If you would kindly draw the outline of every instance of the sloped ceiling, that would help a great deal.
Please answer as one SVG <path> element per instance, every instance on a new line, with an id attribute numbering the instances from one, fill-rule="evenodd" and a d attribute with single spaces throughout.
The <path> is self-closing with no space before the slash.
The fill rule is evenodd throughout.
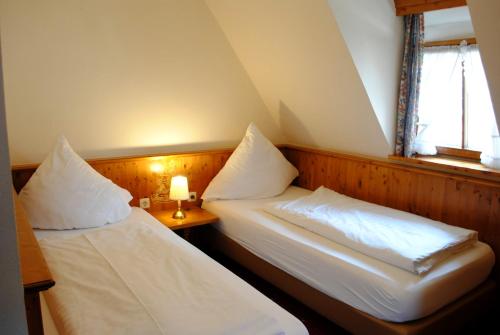
<path id="1" fill-rule="evenodd" d="M 489 86 L 492 100 L 495 111 L 497 125 L 500 130 L 500 40 L 499 36 L 500 32 L 500 1 L 470 0 L 467 1 L 471 15 L 475 33 L 480 48 L 481 56 Z"/>
<path id="2" fill-rule="evenodd" d="M 378 156 L 385 156 L 392 151 L 392 134 L 386 137 L 347 47 L 328 2 L 324 0 L 305 1 L 295 0 L 263 0 L 243 1 L 221 0 L 205 0 L 213 13 L 270 111 L 279 123 L 284 134 L 289 142 Z M 380 78 L 382 85 L 387 84 Z"/>
<path id="3" fill-rule="evenodd" d="M 381 0 L 377 1 L 369 0 L 346 1 L 342 0 L 328 0 L 329 4 L 335 17 L 346 44 L 350 52 L 359 75 L 362 81 L 375 113 L 388 143 L 393 146 L 395 137 L 395 126 L 403 47 L 403 25 L 402 18 L 395 15 L 395 9 L 393 0 Z"/>

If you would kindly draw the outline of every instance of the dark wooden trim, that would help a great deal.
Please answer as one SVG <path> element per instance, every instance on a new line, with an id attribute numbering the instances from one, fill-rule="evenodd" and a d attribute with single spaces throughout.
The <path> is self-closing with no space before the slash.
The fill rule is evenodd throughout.
<path id="1" fill-rule="evenodd" d="M 47 280 L 46 280 L 35 283 L 25 284 L 24 287 L 24 291 L 27 292 L 38 291 L 36 292 L 44 291 L 54 286 L 55 285 L 55 281 L 51 279 Z"/>
<path id="2" fill-rule="evenodd" d="M 437 153 L 442 156 L 452 157 L 462 159 L 466 159 L 478 162 L 480 161 L 480 158 L 481 152 L 479 151 L 469 149 L 465 149 L 448 147 L 437 146 L 436 149 L 437 149 Z"/>
<path id="3" fill-rule="evenodd" d="M 466 6 L 467 5 L 466 0 L 395 0 L 396 15 L 399 16 L 422 13 L 427 11 L 431 11 L 450 8 Z"/>
<path id="4" fill-rule="evenodd" d="M 433 41 L 425 42 L 424 45 L 425 48 L 435 47 L 444 46 L 459 46 L 464 39 L 467 43 L 467 45 L 473 45 L 477 44 L 477 42 L 476 38 L 463 38 L 461 39 L 446 40 L 440 41 Z"/>
<path id="5" fill-rule="evenodd" d="M 26 314 L 28 326 L 29 335 L 43 335 L 44 333 L 42 316 L 41 309 L 40 300 L 38 291 L 34 291 L 30 292 L 25 291 L 24 297 L 26 309 Z"/>

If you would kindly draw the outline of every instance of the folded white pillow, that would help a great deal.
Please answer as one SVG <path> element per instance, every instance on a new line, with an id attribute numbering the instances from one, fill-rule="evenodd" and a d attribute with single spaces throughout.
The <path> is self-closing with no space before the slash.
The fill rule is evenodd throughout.
<path id="1" fill-rule="evenodd" d="M 282 193 L 289 185 L 298 174 L 297 169 L 290 163 L 286 159 L 278 149 L 265 137 L 252 122 L 247 129 L 245 136 L 228 160 L 225 165 L 210 183 L 202 196 L 202 200 L 235 199 L 254 199 L 272 197 Z"/>
<path id="2" fill-rule="evenodd" d="M 18 195 L 20 200 L 27 213 L 28 218 L 33 228 L 63 230 L 96 227 L 122 220 L 130 214 L 131 209 L 128 203 L 132 198 L 131 194 L 101 175 L 73 151 L 66 139 L 60 135 L 53 150 L 45 159 Z"/>

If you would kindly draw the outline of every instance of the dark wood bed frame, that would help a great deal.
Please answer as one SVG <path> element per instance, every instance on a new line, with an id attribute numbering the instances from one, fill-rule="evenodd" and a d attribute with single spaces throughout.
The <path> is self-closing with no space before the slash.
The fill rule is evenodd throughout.
<path id="1" fill-rule="evenodd" d="M 319 291 L 282 270 L 263 260 L 212 227 L 209 234 L 212 248 L 226 255 L 254 273 L 295 298 L 333 322 L 354 334 L 386 335 L 437 334 L 447 334 L 455 332 L 461 328 L 466 322 L 471 320 L 488 310 L 493 303 L 496 289 L 495 281 L 489 279 L 473 290 L 457 300 L 451 303 L 429 316 L 418 320 L 402 323 L 395 323 L 381 320 L 354 308 Z"/>

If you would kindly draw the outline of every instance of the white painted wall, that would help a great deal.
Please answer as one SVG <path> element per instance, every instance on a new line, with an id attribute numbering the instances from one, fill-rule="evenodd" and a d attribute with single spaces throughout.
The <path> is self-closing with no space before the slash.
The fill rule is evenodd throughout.
<path id="1" fill-rule="evenodd" d="M 471 15 L 475 33 L 480 50 L 484 68 L 488 82 L 493 105 L 495 110 L 496 120 L 499 130 L 500 128 L 500 18 L 500 1 L 487 0 L 469 0 L 467 1 Z"/>
<path id="2" fill-rule="evenodd" d="M 387 143 L 393 148 L 395 141 L 395 134 L 397 107 L 403 49 L 403 19 L 395 15 L 395 9 L 393 0 L 358 0 L 354 1 L 336 0 L 328 0 L 329 4 L 363 83 L 379 123 L 385 135 Z"/>
<path id="3" fill-rule="evenodd" d="M 0 308 L 0 334 L 13 334 L 20 335 L 27 334 L 27 327 L 24 304 L 24 295 L 19 266 L 19 261 L 12 194 L 12 178 L 11 176 L 6 124 L 5 119 L 5 110 L 3 88 L 2 59 L 0 55 L 0 213 L 2 213 L 2 218 L 0 221 L 0 268 L 1 272 L 0 287 L 0 295 L 1 299 Z"/>
<path id="4" fill-rule="evenodd" d="M 205 0 L 214 14 L 239 58 L 255 84 L 268 108 L 273 112 L 289 142 L 378 156 L 385 156 L 392 152 L 392 145 L 389 145 L 383 132 L 338 26 L 331 11 L 327 0 L 261 0 L 243 1 L 221 0 Z M 387 84 L 384 80 L 381 85 Z"/>
<path id="5" fill-rule="evenodd" d="M 14 164 L 41 161 L 59 133 L 64 133 L 76 150 L 86 157 L 94 157 L 163 152 L 169 150 L 192 150 L 233 145 L 241 139 L 248 124 L 252 120 L 275 142 L 283 142 L 277 123 L 269 112 L 205 3 L 199 0 L 84 0 L 0 0 L 0 19 L 3 47 L 7 112 L 11 158 Z"/>

